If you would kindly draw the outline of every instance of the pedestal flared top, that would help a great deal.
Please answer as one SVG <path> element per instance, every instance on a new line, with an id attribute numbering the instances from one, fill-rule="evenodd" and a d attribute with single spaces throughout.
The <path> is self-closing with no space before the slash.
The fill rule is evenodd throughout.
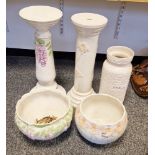
<path id="1" fill-rule="evenodd" d="M 53 7 L 47 6 L 28 6 L 30 7 L 26 7 L 20 10 L 19 13 L 20 17 L 27 21 L 30 24 L 34 27 L 38 29 L 48 29 L 53 25 L 55 25 L 62 16 L 62 14 L 61 10 L 58 9 Z"/>
<path id="2" fill-rule="evenodd" d="M 97 28 L 95 29 L 99 28 L 102 28 L 107 24 L 108 20 L 107 18 L 101 15 L 92 13 L 77 13 L 79 14 L 74 14 L 71 18 L 72 21 L 76 26 L 84 28 Z"/>
<path id="3" fill-rule="evenodd" d="M 62 17 L 62 12 L 58 9 L 53 7 L 47 6 L 31 6 L 24 8 L 20 10 L 19 14 L 22 18 L 30 21 L 41 22 L 49 22 L 57 20 Z"/>

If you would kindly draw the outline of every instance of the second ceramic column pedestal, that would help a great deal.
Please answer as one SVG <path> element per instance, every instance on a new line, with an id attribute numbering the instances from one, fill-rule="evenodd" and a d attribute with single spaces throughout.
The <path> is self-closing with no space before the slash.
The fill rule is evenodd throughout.
<path id="1" fill-rule="evenodd" d="M 95 61 L 97 49 L 98 47 L 98 41 L 99 35 L 101 31 L 105 26 L 106 25 L 108 20 L 103 16 L 97 14 L 87 13 L 80 13 L 72 16 L 71 19 L 77 31 L 76 53 L 75 75 L 74 81 L 74 85 L 68 94 L 70 101 L 74 106 L 75 107 L 86 97 L 94 93 L 94 91 L 92 88 L 92 84 L 94 68 Z"/>

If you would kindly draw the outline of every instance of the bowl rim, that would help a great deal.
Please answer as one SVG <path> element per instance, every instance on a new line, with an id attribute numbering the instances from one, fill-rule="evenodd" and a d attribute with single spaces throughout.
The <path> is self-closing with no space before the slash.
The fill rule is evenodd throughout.
<path id="1" fill-rule="evenodd" d="M 101 127 L 106 126 L 114 126 L 118 124 L 123 121 L 123 120 L 127 114 L 125 107 L 121 101 L 117 98 L 108 94 L 94 94 L 87 96 L 81 103 L 79 106 L 79 110 L 83 117 L 89 122 L 96 125 L 97 126 Z M 82 104 L 84 104 L 86 100 L 90 98 L 91 97 L 93 96 L 103 96 L 104 97 L 105 96 L 113 99 L 117 101 L 117 105 L 118 104 L 122 107 L 123 111 L 123 113 L 120 119 L 113 123 L 103 124 L 99 124 L 94 121 L 90 120 L 87 116 L 83 111 L 82 108 Z"/>
<path id="2" fill-rule="evenodd" d="M 67 96 L 66 96 L 62 93 L 59 91 L 50 90 L 45 88 L 40 88 L 38 89 L 37 89 L 28 93 L 24 94 L 17 102 L 15 109 L 15 114 L 18 118 L 19 119 L 26 124 L 30 126 L 42 127 L 50 125 L 55 123 L 64 118 L 69 112 L 72 107 Z M 18 108 L 23 101 L 27 98 L 35 94 L 45 92 L 47 91 L 51 91 L 49 92 L 54 93 L 64 98 L 64 100 L 65 98 L 67 102 L 66 102 L 68 105 L 68 107 L 64 115 L 63 115 L 57 119 L 49 123 L 43 124 L 28 123 L 28 122 L 22 119 L 18 112 Z"/>

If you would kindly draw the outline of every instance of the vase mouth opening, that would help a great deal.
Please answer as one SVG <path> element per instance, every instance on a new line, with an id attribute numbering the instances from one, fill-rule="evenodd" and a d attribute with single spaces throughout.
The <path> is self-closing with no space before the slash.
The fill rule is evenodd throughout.
<path id="1" fill-rule="evenodd" d="M 111 62 L 112 62 L 116 64 L 127 64 L 131 62 L 134 56 L 134 51 L 131 49 L 127 47 L 123 46 L 113 46 L 109 48 L 108 47 L 107 54 L 107 59 Z"/>

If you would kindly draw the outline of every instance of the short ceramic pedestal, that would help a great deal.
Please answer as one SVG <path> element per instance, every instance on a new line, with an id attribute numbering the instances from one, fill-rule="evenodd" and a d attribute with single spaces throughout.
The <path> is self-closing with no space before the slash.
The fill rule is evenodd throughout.
<path id="1" fill-rule="evenodd" d="M 36 65 L 36 77 L 38 81 L 37 85 L 32 90 L 32 91 L 40 88 L 51 89 L 57 90 L 63 93 L 66 93 L 65 89 L 56 83 L 55 79 L 56 75 L 53 55 L 51 37 L 51 32 L 48 30 L 53 26 L 59 21 L 62 16 L 62 12 L 58 9 L 52 7 L 46 6 L 31 6 L 26 8 L 25 8 L 20 11 L 20 16 L 36 29 L 35 36 L 35 45 Z"/>
<path id="2" fill-rule="evenodd" d="M 103 16 L 97 14 L 87 13 L 80 13 L 72 16 L 71 19 L 77 31 L 76 53 L 75 75 L 74 84 L 73 88 L 68 92 L 68 95 L 70 99 L 70 101 L 73 105 L 75 107 L 80 104 L 80 102 L 88 96 L 94 93 L 94 91 L 92 88 L 92 84 L 94 68 L 96 54 L 98 46 L 98 41 L 99 35 L 101 31 L 105 26 L 106 25 L 108 20 Z"/>

